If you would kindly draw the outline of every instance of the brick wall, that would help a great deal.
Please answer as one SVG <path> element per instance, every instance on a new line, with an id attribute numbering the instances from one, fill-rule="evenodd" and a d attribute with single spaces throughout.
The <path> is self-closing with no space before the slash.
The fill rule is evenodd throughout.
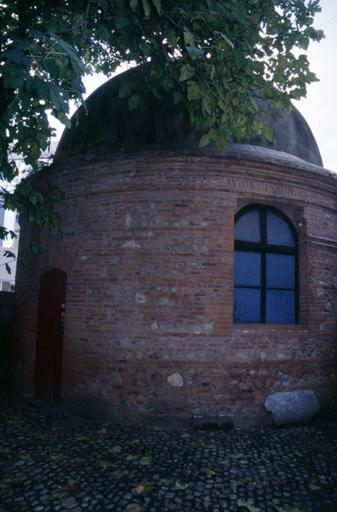
<path id="1" fill-rule="evenodd" d="M 65 198 L 60 208 L 64 220 L 62 237 L 49 232 L 39 233 L 27 225 L 22 227 L 21 249 L 33 240 L 41 240 L 45 250 L 44 255 L 28 270 L 19 265 L 17 281 L 17 302 L 26 394 L 33 393 L 39 277 L 48 268 L 59 267 L 68 274 L 63 357 L 62 395 L 64 402 L 86 412 L 101 412 L 117 417 L 162 416 L 190 418 L 193 411 L 208 412 L 228 411 L 234 415 L 235 422 L 264 421 L 267 417 L 263 407 L 264 398 L 273 391 L 314 388 L 324 404 L 336 393 L 337 245 L 336 179 L 321 169 L 290 158 L 273 158 L 262 150 L 259 155 L 248 159 L 237 154 L 229 156 L 151 151 L 132 154 L 91 155 L 88 159 L 75 159 L 53 166 L 49 179 L 64 190 Z M 235 212 L 249 203 L 269 204 L 282 210 L 291 219 L 299 233 L 300 279 L 300 323 L 296 325 L 233 325 L 232 308 L 233 271 L 233 229 Z"/>

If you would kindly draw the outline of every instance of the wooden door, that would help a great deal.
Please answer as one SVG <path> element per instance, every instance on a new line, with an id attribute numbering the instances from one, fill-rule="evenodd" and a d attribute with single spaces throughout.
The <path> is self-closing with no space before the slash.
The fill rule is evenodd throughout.
<path id="1" fill-rule="evenodd" d="M 42 274 L 40 281 L 39 303 L 38 322 L 38 333 L 36 347 L 35 391 L 38 398 L 49 400 L 59 400 L 61 396 L 62 359 L 64 315 L 66 284 L 66 273 L 59 269 L 54 269 Z"/>

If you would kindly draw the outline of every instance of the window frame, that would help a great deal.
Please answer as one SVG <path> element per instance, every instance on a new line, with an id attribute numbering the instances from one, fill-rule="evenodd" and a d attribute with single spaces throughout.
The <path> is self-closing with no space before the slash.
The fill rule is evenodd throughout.
<path id="1" fill-rule="evenodd" d="M 234 315 L 234 292 L 233 295 L 233 323 L 237 324 L 292 325 L 299 324 L 299 267 L 298 234 L 293 224 L 287 216 L 279 209 L 266 204 L 251 204 L 240 209 L 235 216 L 234 225 L 234 254 L 238 251 L 253 252 L 261 255 L 261 271 L 260 286 L 250 286 L 236 285 L 233 279 L 233 291 L 238 288 L 255 289 L 261 291 L 260 310 L 260 316 L 259 321 L 236 321 Z M 287 288 L 267 287 L 266 258 L 267 254 L 290 255 L 294 256 L 294 288 Z M 294 323 L 278 323 L 266 321 L 267 303 L 267 290 L 284 291 L 293 291 L 295 294 L 295 300 Z M 276 215 L 286 222 L 291 232 L 294 241 L 294 245 L 270 244 L 267 239 L 267 213 L 268 211 Z M 239 219 L 250 211 L 257 211 L 259 219 L 260 238 L 260 242 L 253 242 L 236 240 L 235 235 L 235 227 Z"/>

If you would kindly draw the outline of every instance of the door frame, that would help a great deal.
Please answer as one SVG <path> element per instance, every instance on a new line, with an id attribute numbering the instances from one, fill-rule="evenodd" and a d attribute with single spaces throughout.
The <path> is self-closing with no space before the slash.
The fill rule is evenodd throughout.
<path id="1" fill-rule="evenodd" d="M 40 276 L 38 303 L 38 311 L 37 334 L 35 356 L 35 397 L 49 401 L 59 401 L 61 397 L 62 365 L 63 359 L 64 312 L 64 308 L 66 296 L 67 273 L 63 270 L 56 267 L 46 269 Z"/>

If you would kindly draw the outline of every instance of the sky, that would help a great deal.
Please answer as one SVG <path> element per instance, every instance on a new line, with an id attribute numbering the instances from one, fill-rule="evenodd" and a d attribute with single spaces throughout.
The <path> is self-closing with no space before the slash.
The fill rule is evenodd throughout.
<path id="1" fill-rule="evenodd" d="M 322 11 L 316 15 L 314 27 L 324 30 L 325 38 L 319 43 L 314 43 L 309 47 L 308 56 L 312 71 L 317 75 L 320 81 L 309 85 L 308 90 L 307 97 L 299 101 L 294 103 L 306 119 L 315 137 L 319 147 L 323 161 L 324 167 L 337 172 L 337 0 L 321 0 L 321 5 Z"/>
<path id="2" fill-rule="evenodd" d="M 308 50 L 308 56 L 312 71 L 317 75 L 319 81 L 308 86 L 307 97 L 293 103 L 305 117 L 315 137 L 321 153 L 324 167 L 337 172 L 337 0 L 321 0 L 322 11 L 316 15 L 314 26 L 324 31 L 326 37 L 319 43 L 312 43 Z M 103 75 L 96 75 L 85 78 L 86 97 L 108 79 Z M 57 130 L 57 138 L 59 139 L 64 126 L 53 120 L 52 124 Z M 125 71 L 122 67 L 118 72 Z"/>

